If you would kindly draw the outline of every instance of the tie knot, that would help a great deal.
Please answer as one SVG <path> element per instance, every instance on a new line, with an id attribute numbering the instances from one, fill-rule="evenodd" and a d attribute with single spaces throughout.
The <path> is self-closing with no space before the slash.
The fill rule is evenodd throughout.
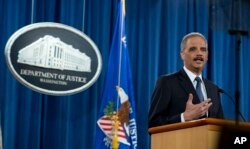
<path id="1" fill-rule="evenodd" d="M 202 82 L 201 81 L 200 77 L 196 77 L 195 79 L 197 82 L 198 83 Z"/>

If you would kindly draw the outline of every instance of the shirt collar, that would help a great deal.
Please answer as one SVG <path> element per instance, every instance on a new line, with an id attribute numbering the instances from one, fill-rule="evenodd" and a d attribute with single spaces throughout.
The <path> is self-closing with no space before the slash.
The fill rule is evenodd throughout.
<path id="1" fill-rule="evenodd" d="M 197 77 L 195 74 L 189 70 L 184 66 L 184 68 L 183 66 L 184 70 L 187 74 L 192 83 L 194 82 L 196 77 Z M 200 77 L 202 81 L 202 74 L 201 73 L 198 77 Z"/>

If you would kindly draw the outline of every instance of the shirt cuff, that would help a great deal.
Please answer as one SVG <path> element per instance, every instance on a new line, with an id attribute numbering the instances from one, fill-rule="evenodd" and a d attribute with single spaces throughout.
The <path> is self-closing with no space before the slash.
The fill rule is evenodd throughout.
<path id="1" fill-rule="evenodd" d="M 184 115 L 184 113 L 181 113 L 181 122 L 185 122 Z"/>

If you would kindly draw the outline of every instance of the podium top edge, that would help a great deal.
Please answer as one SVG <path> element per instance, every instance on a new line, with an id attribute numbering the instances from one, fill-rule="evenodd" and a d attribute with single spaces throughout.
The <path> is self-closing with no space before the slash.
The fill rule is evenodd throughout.
<path id="1" fill-rule="evenodd" d="M 244 130 L 248 130 L 250 133 L 250 123 L 246 122 L 239 122 L 236 126 L 236 122 L 231 120 L 218 119 L 214 118 L 202 118 L 204 119 L 193 120 L 195 121 L 182 122 L 178 123 L 170 124 L 154 127 L 148 129 L 149 134 L 153 134 L 158 133 L 170 131 L 177 130 L 194 127 L 209 125 L 214 125 L 222 127 L 231 128 L 238 128 Z"/>

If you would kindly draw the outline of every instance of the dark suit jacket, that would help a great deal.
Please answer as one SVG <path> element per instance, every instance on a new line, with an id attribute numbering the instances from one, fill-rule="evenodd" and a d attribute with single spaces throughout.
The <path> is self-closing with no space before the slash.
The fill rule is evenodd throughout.
<path id="1" fill-rule="evenodd" d="M 158 80 L 155 89 L 151 98 L 151 105 L 149 113 L 149 121 L 148 126 L 151 127 L 159 126 L 161 125 L 174 123 L 181 122 L 181 113 L 185 112 L 186 104 L 188 97 L 189 93 L 193 93 L 193 103 L 196 104 L 200 102 L 192 83 L 183 68 L 180 71 L 170 75 L 161 76 Z M 211 98 L 212 105 L 209 109 L 208 113 L 208 117 L 223 118 L 223 113 L 220 100 L 220 96 L 218 91 L 218 87 L 211 82 L 203 78 L 203 82 L 204 82 L 208 98 Z"/>

